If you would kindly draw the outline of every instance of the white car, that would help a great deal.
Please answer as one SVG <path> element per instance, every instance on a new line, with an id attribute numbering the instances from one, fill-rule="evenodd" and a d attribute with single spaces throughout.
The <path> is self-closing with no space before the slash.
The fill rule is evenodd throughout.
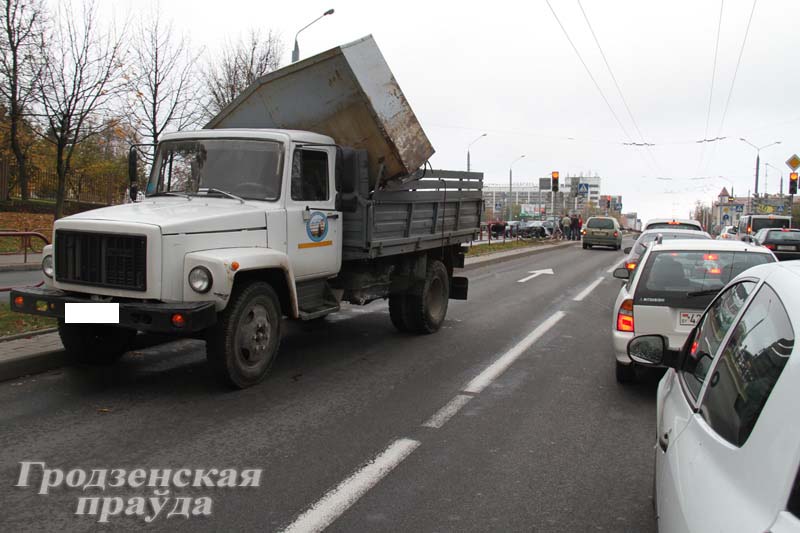
<path id="1" fill-rule="evenodd" d="M 679 349 L 712 298 L 735 276 L 753 266 L 776 261 L 775 256 L 767 248 L 736 241 L 701 240 L 665 240 L 648 246 L 636 269 L 632 271 L 624 267 L 614 270 L 614 277 L 627 280 L 618 293 L 612 312 L 612 338 L 616 361 L 616 378 L 619 383 L 635 382 L 636 372 L 627 352 L 628 342 L 636 335 L 652 333 L 666 335 L 671 349 Z"/>
<path id="2" fill-rule="evenodd" d="M 701 231 L 705 231 L 702 225 L 699 221 L 690 219 L 650 219 L 645 225 L 643 231 L 654 229 L 666 228 L 667 229 L 684 229 Z"/>
<path id="3" fill-rule="evenodd" d="M 779 533 L 800 532 L 800 409 L 800 352 L 796 338 L 800 325 L 800 263 L 784 262 L 755 267 L 738 276 L 712 302 L 680 351 L 669 350 L 667 337 L 656 335 L 637 337 L 629 343 L 630 356 L 639 364 L 670 366 L 658 387 L 655 460 L 654 499 L 659 532 L 766 532 Z"/>
<path id="4" fill-rule="evenodd" d="M 727 225 L 722 227 L 718 236 L 717 237 L 718 241 L 719 240 L 737 239 L 736 230 L 736 226 Z"/>

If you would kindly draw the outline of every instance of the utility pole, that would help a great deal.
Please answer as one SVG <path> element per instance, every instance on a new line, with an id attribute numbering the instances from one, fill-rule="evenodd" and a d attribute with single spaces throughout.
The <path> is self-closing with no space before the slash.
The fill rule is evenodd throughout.
<path id="1" fill-rule="evenodd" d="M 512 208 L 512 203 L 513 181 L 513 172 L 512 174 L 513 165 L 520 160 L 527 157 L 523 154 L 513 161 L 512 162 L 509 167 L 509 184 L 508 207 L 508 216 L 507 220 L 510 221 L 513 215 Z"/>

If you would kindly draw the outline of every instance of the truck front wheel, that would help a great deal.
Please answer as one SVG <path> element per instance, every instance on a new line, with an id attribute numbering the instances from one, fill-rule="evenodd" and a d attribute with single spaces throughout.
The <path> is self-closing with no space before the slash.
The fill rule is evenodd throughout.
<path id="1" fill-rule="evenodd" d="M 277 353 L 280 341 L 281 314 L 279 300 L 274 290 L 268 283 L 255 282 L 248 285 L 234 296 L 220 316 L 217 324 L 206 332 L 207 359 L 216 378 L 224 385 L 240 389 L 254 385 L 261 381 L 267 373 Z"/>
<path id="2" fill-rule="evenodd" d="M 101 324 L 68 324 L 59 319 L 58 328 L 59 336 L 66 351 L 69 355 L 80 362 L 90 364 L 111 364 L 115 362 L 128 350 L 137 331 L 116 326 Z"/>
<path id="3" fill-rule="evenodd" d="M 433 260 L 428 263 L 425 281 L 421 286 L 410 294 L 406 303 L 406 321 L 411 331 L 426 334 L 433 333 L 439 330 L 445 319 L 448 307 L 450 286 L 448 273 L 444 264 L 438 260 Z"/>

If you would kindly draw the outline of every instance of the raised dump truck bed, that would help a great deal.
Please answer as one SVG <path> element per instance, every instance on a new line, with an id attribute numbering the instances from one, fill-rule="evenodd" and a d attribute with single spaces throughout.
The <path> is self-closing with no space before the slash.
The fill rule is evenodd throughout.
<path id="1" fill-rule="evenodd" d="M 369 157 L 370 189 L 377 189 L 389 184 L 413 180 L 415 172 L 433 155 L 434 150 L 371 35 L 290 65 L 260 78 L 246 89 L 207 124 L 206 128 L 270 128 L 304 130 L 327 135 L 335 139 L 338 145 L 367 150 Z"/>

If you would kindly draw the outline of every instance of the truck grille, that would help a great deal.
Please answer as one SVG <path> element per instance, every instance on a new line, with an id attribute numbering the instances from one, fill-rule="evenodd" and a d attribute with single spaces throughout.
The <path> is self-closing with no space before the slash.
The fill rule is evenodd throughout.
<path id="1" fill-rule="evenodd" d="M 57 230 L 55 240 L 55 262 L 56 280 L 61 282 L 140 291 L 146 291 L 146 237 L 138 235 L 127 235 Z"/>

